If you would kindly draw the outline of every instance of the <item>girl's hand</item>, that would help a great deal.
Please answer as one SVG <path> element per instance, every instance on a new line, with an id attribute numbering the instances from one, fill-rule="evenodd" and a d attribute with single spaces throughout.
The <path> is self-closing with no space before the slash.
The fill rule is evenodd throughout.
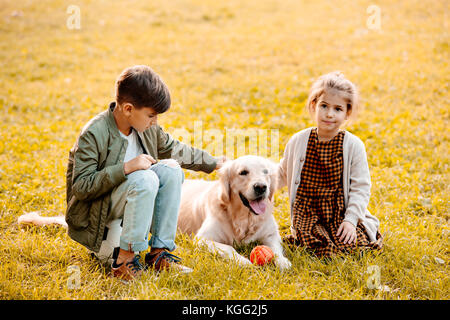
<path id="1" fill-rule="evenodd" d="M 145 170 L 149 168 L 152 164 L 157 163 L 155 159 L 149 155 L 145 154 L 140 154 L 140 155 L 129 161 L 124 163 L 124 171 L 125 175 L 126 175 L 138 170 Z"/>
<path id="2" fill-rule="evenodd" d="M 352 243 L 356 244 L 357 235 L 356 230 L 356 228 L 352 223 L 345 221 L 343 222 L 342 222 L 337 232 L 336 236 L 340 236 L 339 240 L 345 244 L 352 244 Z"/>

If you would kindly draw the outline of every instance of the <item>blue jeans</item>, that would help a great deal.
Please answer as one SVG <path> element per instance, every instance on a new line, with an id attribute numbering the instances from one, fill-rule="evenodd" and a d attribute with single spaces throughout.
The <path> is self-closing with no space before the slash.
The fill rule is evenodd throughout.
<path id="1" fill-rule="evenodd" d="M 129 251 L 145 251 L 149 245 L 153 248 L 165 248 L 172 252 L 175 248 L 175 239 L 181 194 L 181 187 L 184 180 L 184 173 L 176 161 L 172 160 L 163 160 L 147 169 L 135 171 L 129 174 L 124 182 L 113 190 L 111 197 L 111 220 L 123 218 L 123 226 L 120 241 L 120 248 Z M 152 236 L 149 242 L 147 239 L 150 231 Z"/>

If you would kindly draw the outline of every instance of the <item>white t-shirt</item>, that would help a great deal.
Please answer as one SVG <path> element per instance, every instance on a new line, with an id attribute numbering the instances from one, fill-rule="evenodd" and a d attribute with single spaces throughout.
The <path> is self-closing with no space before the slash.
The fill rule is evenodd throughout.
<path id="1" fill-rule="evenodd" d="M 131 133 L 131 134 L 127 136 L 123 134 L 123 133 L 119 131 L 121 136 L 127 139 L 128 140 L 128 144 L 124 160 L 124 162 L 128 162 L 128 161 L 133 159 L 138 156 L 138 155 L 143 154 L 143 150 L 139 143 L 138 138 L 136 131 L 132 128 Z"/>

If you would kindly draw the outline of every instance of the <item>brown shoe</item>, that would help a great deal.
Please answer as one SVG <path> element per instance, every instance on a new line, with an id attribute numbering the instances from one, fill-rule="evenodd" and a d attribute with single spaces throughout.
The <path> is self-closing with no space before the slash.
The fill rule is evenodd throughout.
<path id="1" fill-rule="evenodd" d="M 187 267 L 180 264 L 181 260 L 180 258 L 170 253 L 164 249 L 152 254 L 151 252 L 146 254 L 145 259 L 146 268 L 152 268 L 157 271 L 166 270 L 171 270 L 169 269 L 175 270 L 181 273 L 189 273 L 193 271 L 192 269 Z"/>
<path id="2" fill-rule="evenodd" d="M 134 279 L 140 277 L 142 273 L 144 268 L 143 267 L 139 262 L 140 256 L 136 255 L 133 260 L 128 262 L 124 262 L 120 264 L 116 264 L 116 260 L 114 260 L 114 261 L 111 268 L 111 275 L 126 281 L 129 281 Z"/>

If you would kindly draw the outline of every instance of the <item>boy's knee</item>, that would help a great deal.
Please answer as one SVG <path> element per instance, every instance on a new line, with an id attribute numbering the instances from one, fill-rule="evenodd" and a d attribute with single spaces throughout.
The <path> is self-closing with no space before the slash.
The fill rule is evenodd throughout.
<path id="1" fill-rule="evenodd" d="M 179 164 L 176 160 L 172 159 L 162 159 L 164 160 L 160 160 L 160 164 L 161 163 L 170 167 L 174 168 L 181 169 L 180 165 Z"/>
<path id="2" fill-rule="evenodd" d="M 156 173 L 150 170 L 141 170 L 131 173 L 134 174 L 134 175 L 132 180 L 137 187 L 142 187 L 146 189 L 147 190 L 151 189 L 152 186 L 157 187 L 159 186 L 159 179 Z"/>
<path id="3" fill-rule="evenodd" d="M 161 181 L 178 181 L 183 182 L 184 180 L 184 173 L 177 161 L 172 159 L 165 159 L 160 161 L 161 165 L 159 169 L 159 177 Z"/>

